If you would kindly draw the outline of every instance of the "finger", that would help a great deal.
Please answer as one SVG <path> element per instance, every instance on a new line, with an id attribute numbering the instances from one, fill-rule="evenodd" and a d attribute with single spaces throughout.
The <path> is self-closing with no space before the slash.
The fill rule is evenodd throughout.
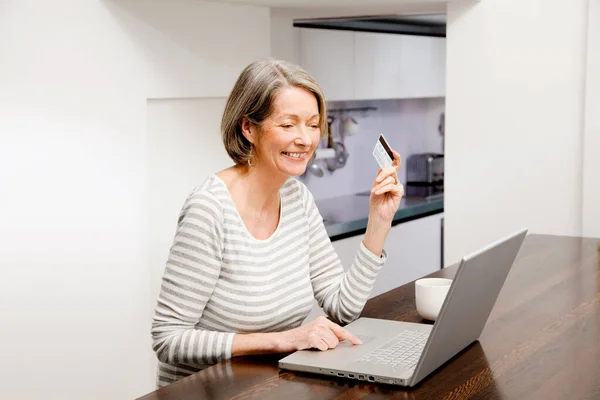
<path id="1" fill-rule="evenodd" d="M 390 184 L 395 184 L 396 182 L 395 178 L 393 176 L 389 176 L 391 177 L 388 177 L 380 183 L 378 184 L 374 184 L 372 189 L 371 192 L 374 193 L 376 192 L 383 187 L 384 187 Z"/>
<path id="2" fill-rule="evenodd" d="M 395 184 L 396 182 L 396 180 L 394 176 L 388 176 L 387 178 L 380 183 L 373 186 L 375 187 L 372 188 L 372 192 L 375 192 L 381 188 L 391 183 L 391 184 Z"/>
<path id="3" fill-rule="evenodd" d="M 329 346 L 322 340 L 324 339 L 319 339 L 314 347 L 322 351 L 326 351 L 329 350 Z"/>
<path id="4" fill-rule="evenodd" d="M 325 351 L 329 349 L 329 346 L 322 340 L 321 336 L 316 333 L 311 333 L 309 337 L 309 347 L 312 348 L 316 348 L 322 351 Z"/>
<path id="5" fill-rule="evenodd" d="M 375 190 L 374 194 L 379 195 L 387 192 L 398 193 L 402 193 L 403 196 L 403 186 L 400 184 L 391 183 L 393 184 L 388 184 L 380 188 L 376 191 Z"/>
<path id="6" fill-rule="evenodd" d="M 350 341 L 353 345 L 358 345 L 362 344 L 362 341 L 358 338 L 345 329 L 338 325 L 332 322 L 330 328 L 333 333 L 337 336 L 339 340 L 345 340 L 343 339 Z"/>
<path id="7" fill-rule="evenodd" d="M 397 172 L 396 166 L 392 166 L 384 169 L 379 172 L 376 178 L 376 182 L 378 183 L 382 181 L 389 176 L 395 175 Z"/>
<path id="8" fill-rule="evenodd" d="M 328 344 L 322 339 L 319 339 L 318 343 L 316 347 L 321 351 L 327 351 L 329 348 Z"/>
<path id="9" fill-rule="evenodd" d="M 395 151 L 393 151 L 394 159 L 393 164 L 397 171 L 401 166 L 401 158 L 400 154 Z"/>
<path id="10" fill-rule="evenodd" d="M 321 338 L 328 346 L 329 349 L 334 348 L 339 344 L 339 340 L 335 334 L 328 328 L 325 328 L 321 333 Z"/>

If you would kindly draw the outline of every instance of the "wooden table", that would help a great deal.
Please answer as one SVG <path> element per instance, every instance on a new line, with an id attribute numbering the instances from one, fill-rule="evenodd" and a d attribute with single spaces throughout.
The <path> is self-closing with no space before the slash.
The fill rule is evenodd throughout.
<path id="1" fill-rule="evenodd" d="M 244 357 L 228 360 L 145 396 L 142 400 L 233 399 L 437 399 L 600 399 L 600 240 L 542 235 L 528 235 L 499 297 L 480 339 L 411 389 L 280 370 L 276 361 L 285 355 Z M 361 316 L 424 323 L 415 312 L 414 284 L 410 283 L 368 301 Z M 457 269 L 454 265 L 430 276 L 452 277 Z M 395 268 L 391 259 L 386 268 Z"/>

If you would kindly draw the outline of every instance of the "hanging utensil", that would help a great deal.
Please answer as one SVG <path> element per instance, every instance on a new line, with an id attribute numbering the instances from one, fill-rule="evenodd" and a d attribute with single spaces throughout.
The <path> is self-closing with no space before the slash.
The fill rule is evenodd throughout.
<path id="1" fill-rule="evenodd" d="M 333 119 L 331 116 L 328 120 L 329 129 L 328 132 L 328 148 L 333 148 L 335 152 L 335 156 L 326 160 L 327 169 L 331 172 L 335 171 L 337 169 L 344 167 L 346 163 L 348 155 L 345 146 L 342 142 L 333 140 L 333 133 L 331 127 L 332 122 L 333 124 Z"/>
<path id="2" fill-rule="evenodd" d="M 328 134 L 327 138 L 328 138 L 327 144 L 327 148 L 332 148 L 334 147 L 334 143 L 332 131 L 332 125 L 334 121 L 335 120 L 333 116 L 329 116 L 327 117 L 328 129 Z"/>
<path id="3" fill-rule="evenodd" d="M 327 168 L 331 173 L 337 169 L 344 167 L 347 161 L 348 155 L 344 144 L 338 141 L 334 143 L 335 156 L 333 158 L 327 159 Z"/>
<path id="4" fill-rule="evenodd" d="M 318 177 L 322 177 L 324 176 L 324 172 L 322 168 L 319 165 L 315 164 L 316 159 L 315 161 L 314 156 L 313 158 L 309 163 L 307 167 L 307 170 L 312 174 Z"/>

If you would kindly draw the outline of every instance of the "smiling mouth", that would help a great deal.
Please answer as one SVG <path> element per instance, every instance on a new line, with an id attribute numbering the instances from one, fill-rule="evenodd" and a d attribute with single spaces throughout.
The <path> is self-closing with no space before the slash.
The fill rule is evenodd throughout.
<path id="1" fill-rule="evenodd" d="M 302 160 L 306 157 L 307 153 L 301 152 L 282 152 L 282 154 L 288 157 L 298 160 Z"/>

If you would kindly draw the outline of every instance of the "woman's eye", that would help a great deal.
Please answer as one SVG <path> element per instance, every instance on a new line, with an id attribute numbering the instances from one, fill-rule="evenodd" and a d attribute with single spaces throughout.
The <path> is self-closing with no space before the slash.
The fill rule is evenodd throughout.
<path id="1" fill-rule="evenodd" d="M 320 127 L 318 125 L 314 124 L 310 126 L 312 127 L 310 128 L 317 129 Z"/>
<path id="2" fill-rule="evenodd" d="M 284 125 L 280 125 L 284 128 L 291 128 L 294 126 L 290 124 L 282 124 Z"/>

